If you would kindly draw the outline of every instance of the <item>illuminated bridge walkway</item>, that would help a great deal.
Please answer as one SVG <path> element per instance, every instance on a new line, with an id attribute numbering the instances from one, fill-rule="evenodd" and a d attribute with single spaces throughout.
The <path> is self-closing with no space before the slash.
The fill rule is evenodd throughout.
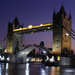
<path id="1" fill-rule="evenodd" d="M 13 29 L 13 32 L 17 32 L 26 34 L 31 33 L 44 31 L 48 31 L 52 29 L 53 29 L 53 23 L 49 23 L 45 24 L 42 24 L 34 26 L 30 25 L 27 27 L 22 28 L 22 27 L 18 29 Z"/>

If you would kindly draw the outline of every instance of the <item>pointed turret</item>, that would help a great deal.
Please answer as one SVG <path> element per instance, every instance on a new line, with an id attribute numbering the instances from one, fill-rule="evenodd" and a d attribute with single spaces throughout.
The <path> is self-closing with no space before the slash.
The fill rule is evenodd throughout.
<path id="1" fill-rule="evenodd" d="M 54 7 L 54 11 L 53 15 L 55 15 L 55 9 Z"/>
<path id="2" fill-rule="evenodd" d="M 68 18 L 71 22 L 72 20 L 71 12 L 70 10 L 69 18 Z"/>
<path id="3" fill-rule="evenodd" d="M 10 20 L 9 19 L 8 26 L 10 24 Z"/>
<path id="4" fill-rule="evenodd" d="M 24 27 L 24 23 L 22 21 L 22 27 Z"/>
<path id="5" fill-rule="evenodd" d="M 15 27 L 20 24 L 19 23 L 19 22 L 17 17 L 16 16 L 13 22 L 15 25 Z"/>
<path id="6" fill-rule="evenodd" d="M 54 7 L 53 18 L 54 20 L 56 16 L 55 12 L 55 9 Z"/>
<path id="7" fill-rule="evenodd" d="M 69 19 L 72 18 L 71 13 L 71 12 L 70 10 Z"/>
<path id="8" fill-rule="evenodd" d="M 65 12 L 63 4 L 62 4 L 61 8 L 59 12 L 61 14 L 65 14 Z"/>

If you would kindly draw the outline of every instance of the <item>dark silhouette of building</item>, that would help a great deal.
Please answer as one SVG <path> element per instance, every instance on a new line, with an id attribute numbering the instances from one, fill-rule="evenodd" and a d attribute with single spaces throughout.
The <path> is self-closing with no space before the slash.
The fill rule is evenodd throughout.
<path id="1" fill-rule="evenodd" d="M 44 41 L 41 41 L 40 44 L 40 46 L 44 46 Z"/>

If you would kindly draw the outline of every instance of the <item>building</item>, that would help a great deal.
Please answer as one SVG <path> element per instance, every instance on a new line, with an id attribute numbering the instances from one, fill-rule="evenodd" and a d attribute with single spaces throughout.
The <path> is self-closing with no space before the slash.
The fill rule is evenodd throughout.
<path id="1" fill-rule="evenodd" d="M 65 12 L 64 7 L 62 4 L 60 11 L 59 9 L 59 12 L 56 13 L 54 8 L 53 19 L 53 53 L 59 54 L 63 53 L 63 51 L 66 47 L 68 51 L 71 50 L 71 38 L 70 34 L 72 34 L 68 32 L 71 32 L 72 20 L 71 13 L 70 13 L 68 18 L 68 14 Z M 69 34 L 68 35 L 68 33 L 69 33 Z"/>
<path id="2" fill-rule="evenodd" d="M 13 22 L 14 23 L 10 23 L 9 21 L 8 26 L 8 36 L 7 49 L 9 53 L 14 53 L 14 50 L 16 52 L 20 50 L 21 50 L 21 49 L 23 46 L 23 33 L 22 35 L 19 31 L 19 33 L 15 32 L 17 33 L 13 33 L 13 29 L 23 28 L 23 23 L 21 26 L 20 24 L 17 17 L 16 17 Z"/>

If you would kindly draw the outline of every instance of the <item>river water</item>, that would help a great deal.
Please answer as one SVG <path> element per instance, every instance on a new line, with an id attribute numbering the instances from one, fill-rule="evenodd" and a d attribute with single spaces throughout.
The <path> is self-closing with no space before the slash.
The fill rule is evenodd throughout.
<path id="1" fill-rule="evenodd" d="M 3 63 L 0 63 L 0 75 L 75 75 L 75 68 L 74 67 L 62 66 L 64 67 L 54 66 L 45 66 L 44 64 L 38 63 L 33 63 L 19 64 L 13 64 L 5 63 L 7 64 Z"/>

